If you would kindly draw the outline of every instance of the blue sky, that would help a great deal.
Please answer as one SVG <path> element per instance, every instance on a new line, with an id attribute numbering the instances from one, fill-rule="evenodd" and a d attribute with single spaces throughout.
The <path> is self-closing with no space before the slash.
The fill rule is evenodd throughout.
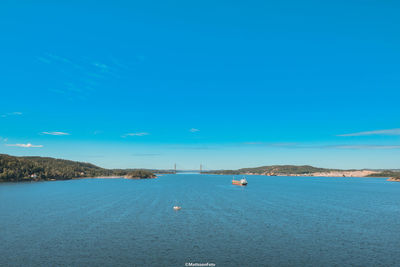
<path id="1" fill-rule="evenodd" d="M 0 108 L 0 153 L 15 155 L 41 155 L 90 162 L 109 168 L 143 167 L 150 168 L 171 168 L 175 162 L 182 169 L 198 168 L 201 162 L 207 169 L 234 168 L 276 164 L 308 164 L 325 167 L 346 168 L 399 168 L 400 156 L 400 4 L 396 1 L 15 1 L 2 1 L 0 11 L 0 72 L 1 103 Z"/>

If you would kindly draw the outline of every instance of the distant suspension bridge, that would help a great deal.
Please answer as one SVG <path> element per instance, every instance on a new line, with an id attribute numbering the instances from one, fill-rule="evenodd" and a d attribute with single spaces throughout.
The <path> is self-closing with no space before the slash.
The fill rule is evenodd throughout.
<path id="1" fill-rule="evenodd" d="M 203 164 L 201 164 L 199 165 L 199 169 L 185 169 L 181 167 L 183 166 L 178 166 L 178 168 L 177 169 L 177 164 L 174 164 L 174 168 L 173 171 L 175 174 L 184 173 L 188 173 L 201 174 L 207 172 L 207 170 L 205 169 Z"/>

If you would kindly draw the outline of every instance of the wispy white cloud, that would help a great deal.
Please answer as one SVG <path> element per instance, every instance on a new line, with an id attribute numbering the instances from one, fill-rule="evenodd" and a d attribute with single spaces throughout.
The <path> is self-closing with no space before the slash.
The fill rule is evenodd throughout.
<path id="1" fill-rule="evenodd" d="M 189 131 L 193 133 L 201 131 L 199 129 L 195 128 L 191 128 Z"/>
<path id="2" fill-rule="evenodd" d="M 282 147 L 298 147 L 299 145 L 298 143 L 290 142 L 282 142 L 278 143 L 268 142 L 245 142 L 242 144 L 246 145 L 261 146 L 265 146 Z"/>
<path id="3" fill-rule="evenodd" d="M 122 137 L 135 136 L 145 136 L 150 134 L 146 132 L 138 132 L 136 133 L 128 133 L 123 135 Z"/>
<path id="4" fill-rule="evenodd" d="M 359 132 L 353 133 L 343 134 L 337 135 L 342 137 L 353 136 L 362 136 L 379 135 L 400 135 L 400 128 L 395 128 L 397 129 L 378 130 L 370 131 Z"/>
<path id="5" fill-rule="evenodd" d="M 154 153 L 135 153 L 137 154 L 132 154 L 132 156 L 145 157 L 152 157 L 159 156 L 162 154 Z"/>
<path id="6" fill-rule="evenodd" d="M 109 67 L 105 64 L 97 62 L 93 63 L 94 67 L 95 65 L 96 67 L 101 69 L 102 70 L 107 70 Z"/>
<path id="7" fill-rule="evenodd" d="M 54 89 L 49 89 L 49 91 L 55 93 L 65 95 L 69 94 L 68 93 L 66 90 Z"/>
<path id="8" fill-rule="evenodd" d="M 40 56 L 36 58 L 43 63 L 50 64 L 51 62 L 48 58 L 40 57 Z"/>
<path id="9" fill-rule="evenodd" d="M 59 56 L 54 54 L 48 53 L 46 53 L 46 57 L 43 57 L 41 58 L 51 62 L 52 61 L 57 61 L 67 63 L 75 66 L 75 65 L 72 61 L 67 58 Z"/>
<path id="10" fill-rule="evenodd" d="M 263 142 L 245 142 L 242 144 L 247 145 L 264 145 L 268 143 Z"/>
<path id="11" fill-rule="evenodd" d="M 95 91 L 95 87 L 97 86 L 106 79 L 119 76 L 114 71 L 114 66 L 97 61 L 88 58 L 76 57 L 71 58 L 65 57 L 51 53 L 45 53 L 37 57 L 37 60 L 47 65 L 51 66 L 52 70 L 59 73 L 65 79 L 58 79 L 57 83 L 53 84 L 51 89 L 47 89 L 51 92 L 64 95 L 63 97 L 72 101 L 76 99 L 85 100 Z"/>
<path id="12" fill-rule="evenodd" d="M 400 149 L 400 145 L 387 145 L 365 144 L 342 144 L 334 145 L 312 144 L 290 143 L 291 142 L 285 143 L 277 143 L 257 142 L 246 142 L 242 144 L 248 145 L 252 145 L 266 147 L 277 147 L 295 149 L 350 149 L 348 150 L 355 149 L 370 149 Z"/>
<path id="13" fill-rule="evenodd" d="M 216 150 L 220 148 L 220 147 L 213 145 L 205 145 L 207 144 L 199 145 L 186 145 L 176 144 L 168 147 L 171 149 L 178 150 Z"/>
<path id="14" fill-rule="evenodd" d="M 121 61 L 116 58 L 112 56 L 109 57 L 109 58 L 113 65 L 114 66 L 121 70 L 128 70 L 130 71 L 134 69 L 133 67 L 125 63 L 122 63 Z"/>
<path id="15" fill-rule="evenodd" d="M 53 132 L 43 132 L 40 134 L 49 135 L 53 135 L 58 136 L 69 135 L 71 134 L 64 132 L 60 132 L 57 131 Z"/>
<path id="16" fill-rule="evenodd" d="M 326 146 L 326 148 L 345 149 L 400 149 L 400 145 L 340 145 L 336 146 Z"/>
<path id="17" fill-rule="evenodd" d="M 20 147 L 27 148 L 40 148 L 44 146 L 42 145 L 34 145 L 30 143 L 26 143 L 28 144 L 6 144 L 6 146 Z"/>
<path id="18" fill-rule="evenodd" d="M 9 112 L 11 113 L 7 113 L 0 115 L 0 117 L 4 117 L 3 118 L 10 116 L 19 116 L 23 114 L 22 112 Z"/>

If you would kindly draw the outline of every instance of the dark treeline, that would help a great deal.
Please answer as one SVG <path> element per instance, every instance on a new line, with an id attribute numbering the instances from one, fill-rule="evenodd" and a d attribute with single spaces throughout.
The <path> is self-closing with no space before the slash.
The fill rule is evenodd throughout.
<path id="1" fill-rule="evenodd" d="M 138 170 L 134 170 L 127 173 L 126 176 L 127 178 L 136 179 L 154 178 L 156 177 L 153 172 L 152 172 L 148 170 L 140 169 L 136 169 Z"/>
<path id="2" fill-rule="evenodd" d="M 11 181 L 23 181 L 56 180 L 65 180 L 74 178 L 85 177 L 112 176 L 124 176 L 138 170 L 132 169 L 105 169 L 92 164 L 67 160 L 44 157 L 18 157 L 2 154 L 0 154 L 0 182 Z M 152 170 L 148 170 L 141 176 L 149 176 L 153 175 Z"/>

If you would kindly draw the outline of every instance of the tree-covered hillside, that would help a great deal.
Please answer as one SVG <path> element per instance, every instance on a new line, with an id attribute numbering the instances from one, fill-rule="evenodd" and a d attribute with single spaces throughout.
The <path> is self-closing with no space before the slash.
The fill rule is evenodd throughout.
<path id="1" fill-rule="evenodd" d="M 18 157 L 2 154 L 0 154 L 0 182 L 9 181 L 28 181 L 49 180 L 53 179 L 58 180 L 63 180 L 81 177 L 112 176 L 112 175 L 119 176 L 124 176 L 133 170 L 116 169 L 116 170 L 105 169 L 92 164 L 67 160 L 44 157 Z"/>

